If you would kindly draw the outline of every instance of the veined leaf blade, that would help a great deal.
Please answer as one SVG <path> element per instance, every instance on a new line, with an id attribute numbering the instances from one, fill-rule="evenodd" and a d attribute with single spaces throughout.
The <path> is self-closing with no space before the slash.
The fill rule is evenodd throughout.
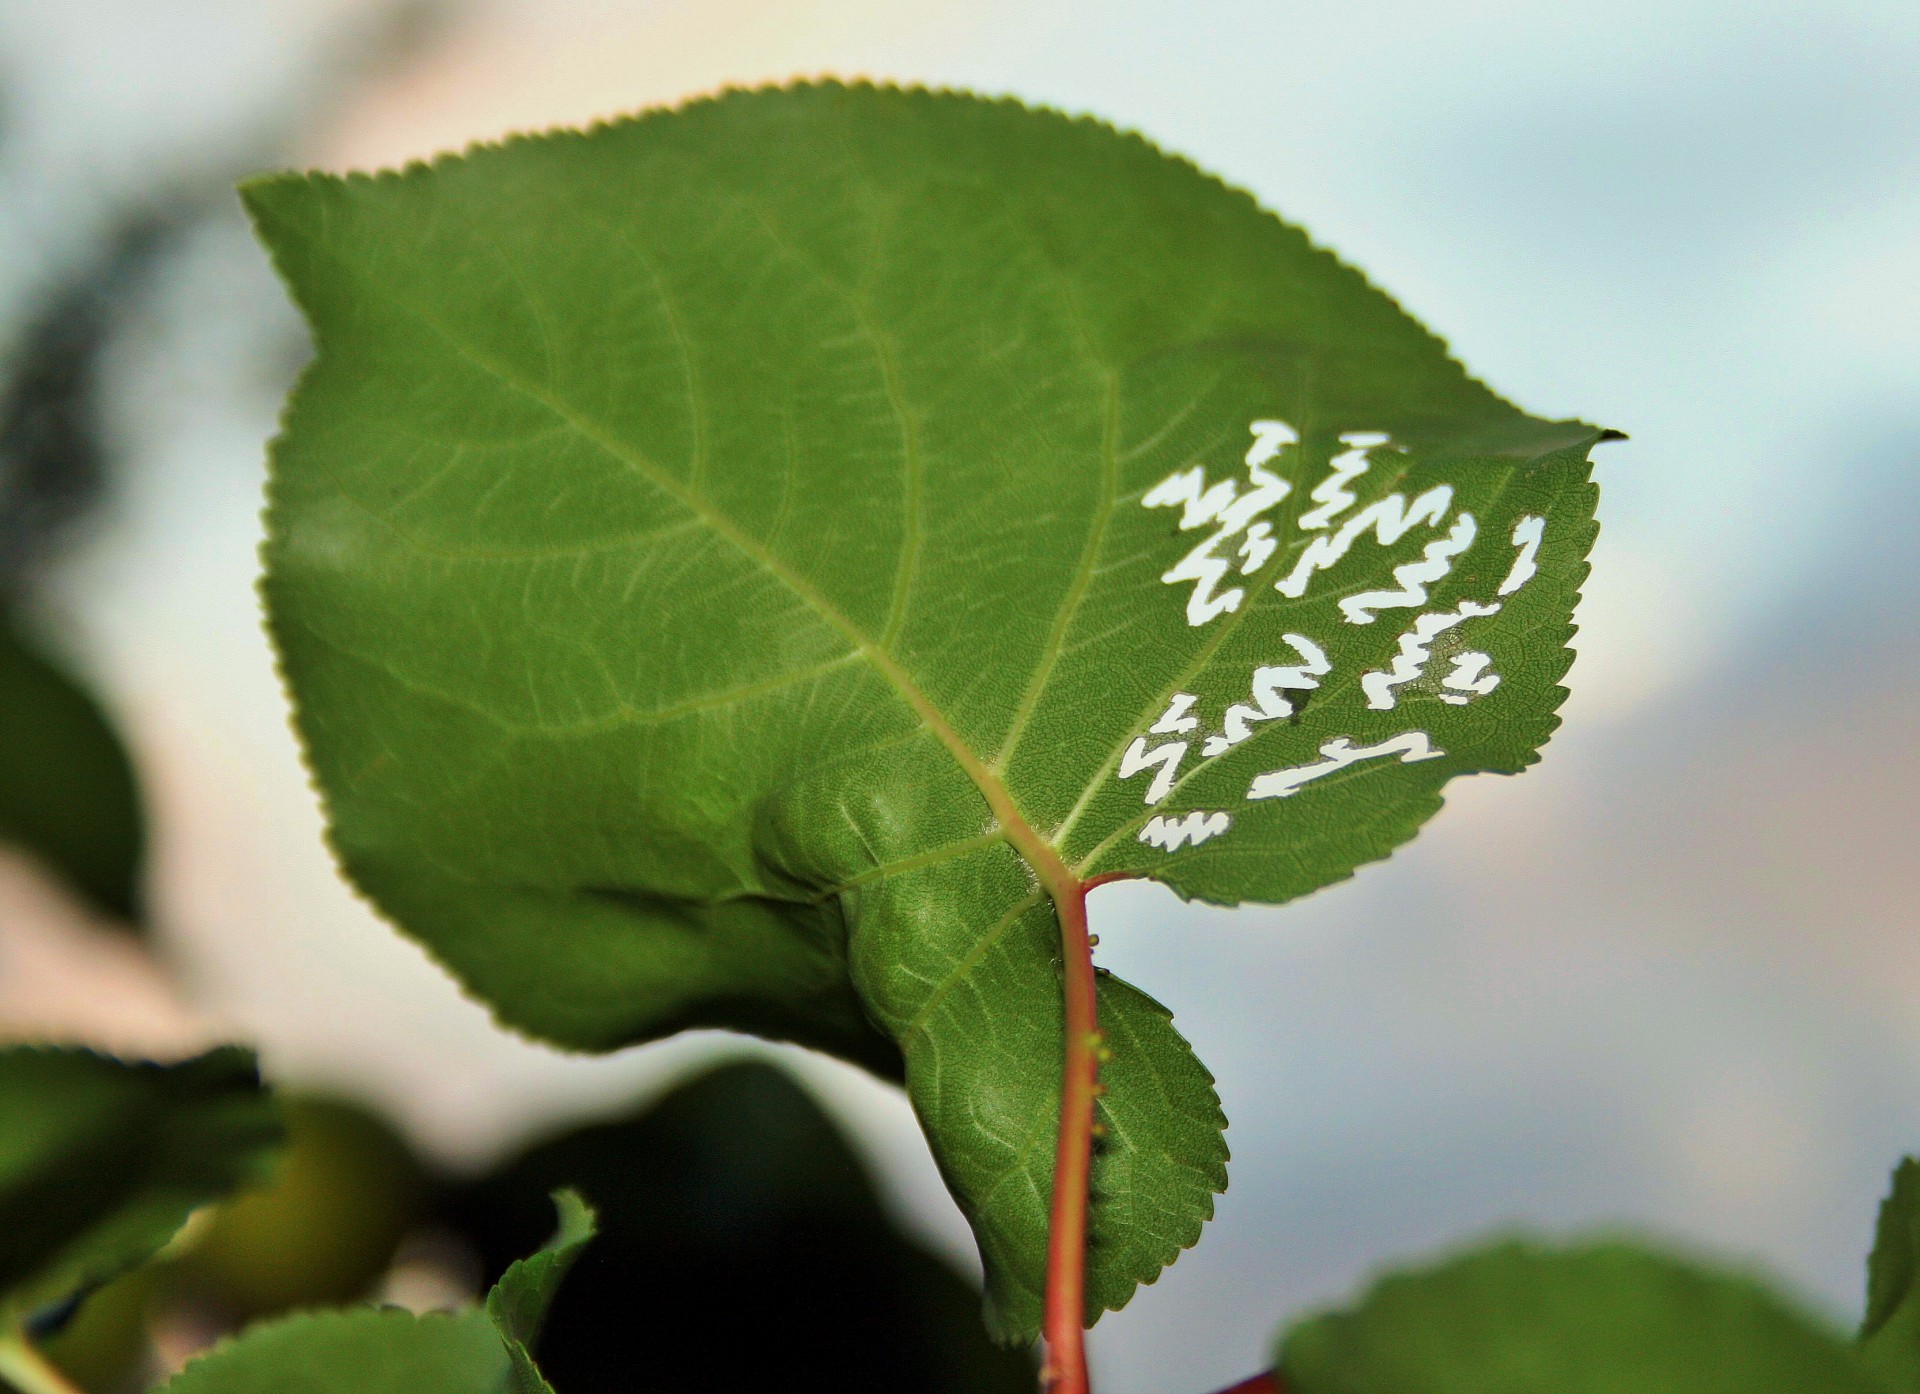
<path id="1" fill-rule="evenodd" d="M 1285 899 L 1338 879 L 1412 835 L 1454 773 L 1522 768 L 1551 729 L 1592 519 L 1584 455 L 1597 430 L 1529 418 L 1476 383 L 1388 299 L 1244 196 L 1104 125 L 961 96 L 826 85 L 742 94 L 577 133 L 525 139 L 376 179 L 274 178 L 247 187 L 249 206 L 320 345 L 275 449 L 265 597 L 344 865 L 363 888 L 519 1027 L 592 1049 L 712 1024 L 793 1039 L 903 1073 L 945 1174 L 981 1236 L 995 1325 L 1012 1338 L 1036 1329 L 1061 1034 L 1057 927 L 1035 874 L 1042 853 L 1079 874 L 1148 875 L 1208 900 Z M 1141 1012 L 1112 1069 L 1089 1274 L 1096 1306 L 1113 1306 L 1198 1234 L 1227 1157 L 1210 1080 L 1160 1012 Z M 1304 687 L 1255 686 L 1264 670 L 1307 663 L 1296 634 L 1328 660 Z M 1301 560 L 1356 519 L 1369 525 L 1321 568 Z M 1101 1169 L 1141 1192 L 1101 1194 Z"/>

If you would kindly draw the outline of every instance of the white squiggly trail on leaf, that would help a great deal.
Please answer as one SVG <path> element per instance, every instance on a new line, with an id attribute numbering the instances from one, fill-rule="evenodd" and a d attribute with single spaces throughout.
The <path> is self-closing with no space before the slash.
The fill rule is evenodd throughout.
<path id="1" fill-rule="evenodd" d="M 1245 463 L 1250 466 L 1263 465 L 1276 456 L 1284 447 L 1298 442 L 1298 434 L 1289 423 L 1272 419 L 1263 419 L 1250 422 L 1249 429 L 1256 439 L 1245 456 Z"/>
<path id="2" fill-rule="evenodd" d="M 1474 515 L 1463 512 L 1457 516 L 1449 535 L 1426 545 L 1421 560 L 1400 565 L 1393 574 L 1399 589 L 1371 591 L 1341 599 L 1339 605 L 1348 623 L 1369 624 L 1375 620 L 1377 611 L 1390 608 L 1414 608 L 1427 603 L 1429 586 L 1443 579 L 1450 573 L 1455 559 L 1470 547 L 1477 533 Z"/>
<path id="3" fill-rule="evenodd" d="M 1148 730 L 1153 734 L 1182 734 L 1194 730 L 1199 724 L 1198 718 L 1187 715 L 1198 700 L 1194 694 L 1175 693 L 1165 712 Z"/>
<path id="4" fill-rule="evenodd" d="M 1319 678 L 1330 672 L 1330 663 L 1324 651 L 1307 636 L 1289 633 L 1280 637 L 1293 648 L 1302 662 L 1288 666 L 1260 666 L 1255 669 L 1252 678 L 1253 705 L 1238 703 L 1228 708 L 1223 721 L 1223 733 L 1209 736 L 1203 746 L 1203 756 L 1215 757 L 1250 737 L 1252 723 L 1285 718 L 1294 714 L 1292 701 L 1280 694 L 1287 690 L 1304 691 L 1318 688 Z"/>
<path id="5" fill-rule="evenodd" d="M 1225 812 L 1193 811 L 1178 819 L 1156 816 L 1148 820 L 1138 835 L 1138 840 L 1170 852 L 1178 850 L 1184 845 L 1198 845 L 1213 837 L 1226 833 L 1231 826 L 1231 817 Z"/>
<path id="6" fill-rule="evenodd" d="M 1263 566 L 1277 548 L 1278 542 L 1273 538 L 1270 524 L 1263 521 L 1252 524 L 1248 529 L 1237 551 L 1241 559 L 1240 571 L 1244 574 L 1251 574 Z"/>
<path id="7" fill-rule="evenodd" d="M 1251 575 L 1270 558 L 1277 546 L 1269 524 L 1254 521 L 1286 497 L 1293 485 L 1263 468 L 1283 447 L 1297 442 L 1297 433 L 1285 421 L 1261 420 L 1249 424 L 1255 439 L 1243 459 L 1251 487 L 1243 495 L 1231 478 L 1209 486 L 1201 465 L 1170 475 L 1142 496 L 1143 507 L 1181 507 L 1180 531 L 1189 531 L 1212 522 L 1217 529 L 1160 578 L 1166 584 L 1193 583 L 1186 607 L 1187 622 L 1195 628 L 1238 608 L 1244 598 L 1243 588 L 1217 589 L 1235 565 L 1232 551 L 1223 556 L 1217 550 L 1244 532 L 1238 551 L 1240 574 Z"/>
<path id="8" fill-rule="evenodd" d="M 1346 487 L 1368 471 L 1372 449 L 1388 443 L 1387 434 L 1375 432 L 1346 432 L 1338 438 L 1351 448 L 1334 457 L 1330 464 L 1330 473 L 1308 495 L 1317 506 L 1300 517 L 1297 524 L 1303 529 L 1313 531 L 1325 529 L 1338 514 L 1354 503 L 1358 496 Z"/>
<path id="9" fill-rule="evenodd" d="M 1361 687 L 1371 709 L 1390 710 L 1397 705 L 1395 689 L 1420 679 L 1430 659 L 1433 639 L 1469 619 L 1493 615 L 1502 609 L 1502 601 L 1482 602 L 1462 600 L 1454 611 L 1423 613 L 1400 638 L 1398 652 L 1388 670 L 1368 672 L 1362 676 Z M 1451 669 L 1442 682 L 1441 700 L 1453 705 L 1461 705 L 1498 688 L 1500 675 L 1489 672 L 1491 656 L 1477 652 L 1455 654 Z M 1504 598 L 1518 591 L 1537 573 L 1536 555 L 1544 533 L 1544 518 L 1526 514 L 1517 520 L 1510 537 L 1518 552 L 1497 593 Z"/>
<path id="10" fill-rule="evenodd" d="M 1355 746 L 1350 738 L 1340 737 L 1328 741 L 1320 747 L 1321 759 L 1315 763 L 1273 771 L 1257 776 L 1252 782 L 1246 797 L 1250 800 L 1290 797 L 1308 783 L 1360 762 L 1397 755 L 1404 764 L 1438 758 L 1446 753 L 1434 747 L 1427 733 L 1415 730 L 1406 732 L 1370 746 Z"/>
<path id="11" fill-rule="evenodd" d="M 1335 533 L 1312 538 L 1291 572 L 1275 584 L 1276 591 L 1295 600 L 1303 596 L 1314 573 L 1336 565 L 1362 535 L 1372 530 L 1381 546 L 1392 546 L 1420 523 L 1437 526 L 1452 506 L 1453 487 L 1442 484 L 1425 491 L 1409 504 L 1404 494 L 1396 493 L 1369 505 L 1348 519 Z"/>
<path id="12" fill-rule="evenodd" d="M 1163 799 L 1171 790 L 1177 769 L 1189 747 L 1186 740 L 1170 741 L 1150 747 L 1145 736 L 1134 739 L 1122 756 L 1117 772 L 1118 779 L 1127 780 L 1150 768 L 1157 771 L 1145 790 L 1144 802 L 1151 806 Z M 1187 714 L 1198 699 L 1193 694 L 1175 693 L 1161 716 L 1149 729 L 1149 734 L 1182 734 L 1197 728 L 1199 720 Z"/>
<path id="13" fill-rule="evenodd" d="M 1399 639 L 1399 649 L 1388 670 L 1368 672 L 1361 677 L 1361 688 L 1373 710 L 1390 710 L 1398 703 L 1394 688 L 1416 681 L 1422 674 L 1431 655 L 1431 644 L 1441 634 L 1473 618 L 1496 614 L 1501 608 L 1498 603 L 1487 604 L 1463 599 L 1454 611 L 1423 613 Z"/>
<path id="14" fill-rule="evenodd" d="M 1150 508 L 1179 507 L 1183 510 L 1179 525 L 1180 530 L 1188 531 L 1215 520 L 1237 496 L 1237 486 L 1231 478 L 1210 486 L 1206 484 L 1204 467 L 1196 465 L 1187 470 L 1174 473 L 1149 490 L 1142 498 L 1142 506 Z"/>
<path id="15" fill-rule="evenodd" d="M 1497 688 L 1501 680 L 1500 675 L 1486 671 L 1492 662 L 1491 656 L 1483 652 L 1467 651 L 1453 656 L 1451 669 L 1440 685 L 1447 690 L 1440 693 L 1441 701 L 1455 705 L 1464 705 L 1474 697 L 1487 695 Z"/>
<path id="16" fill-rule="evenodd" d="M 1539 546 L 1544 534 L 1545 518 L 1535 515 L 1525 515 L 1518 520 L 1512 534 L 1512 541 L 1520 550 L 1496 594 L 1504 597 L 1517 591 L 1537 573 L 1536 560 Z"/>

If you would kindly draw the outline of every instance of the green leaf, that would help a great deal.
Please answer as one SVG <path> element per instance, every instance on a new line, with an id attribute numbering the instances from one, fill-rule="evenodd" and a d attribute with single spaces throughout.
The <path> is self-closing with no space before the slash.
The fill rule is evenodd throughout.
<path id="1" fill-rule="evenodd" d="M 1277 1363 L 1290 1394 L 1723 1394 L 1887 1394 L 1888 1389 L 1843 1339 L 1748 1277 L 1710 1270 L 1624 1242 L 1555 1249 L 1512 1240 L 1422 1270 L 1385 1277 L 1351 1309 L 1309 1319 L 1286 1333 Z"/>
<path id="2" fill-rule="evenodd" d="M 250 1319 L 301 1308 L 339 1305 L 364 1297 L 388 1271 L 399 1243 L 417 1224 L 427 1185 L 422 1163 L 389 1121 L 348 1099 L 281 1091 L 278 1096 L 288 1138 L 272 1182 L 217 1208 L 173 1262 L 174 1273 L 200 1298 L 222 1311 Z"/>
<path id="3" fill-rule="evenodd" d="M 12 843 L 33 854 L 106 913 L 130 924 L 139 918 L 139 883 L 144 847 L 144 826 L 131 762 L 98 704 L 22 635 L 0 609 L 0 843 Z"/>
<path id="4" fill-rule="evenodd" d="M 1916 1292 L 1916 1278 L 1920 1276 L 1920 1163 L 1908 1157 L 1895 1169 L 1889 1194 L 1879 1211 L 1874 1246 L 1869 1259 L 1866 1311 L 1859 1334 L 1863 1354 L 1896 1388 L 1920 1391 L 1920 1292 Z"/>
<path id="5" fill-rule="evenodd" d="M 577 1195 L 562 1190 L 552 1197 L 561 1217 L 558 1233 L 540 1252 L 513 1265 L 481 1305 L 461 1312 L 418 1315 L 387 1307 L 300 1314 L 263 1323 L 192 1362 L 164 1387 L 164 1394 L 553 1394 L 531 1359 L 530 1350 L 546 1306 L 575 1256 L 593 1235 L 594 1213 Z"/>
<path id="6" fill-rule="evenodd" d="M 360 1309 L 298 1314 L 266 1322 L 191 1362 L 163 1388 L 166 1394 L 519 1394 L 507 1346 L 484 1310 L 416 1315 L 396 1308 Z"/>
<path id="7" fill-rule="evenodd" d="M 532 1350 L 555 1293 L 583 1247 L 594 1236 L 595 1212 L 572 1190 L 558 1190 L 552 1197 L 560 1217 L 557 1233 L 541 1250 L 509 1267 L 487 1296 L 486 1311 L 505 1341 L 513 1369 L 515 1394 L 552 1394 L 533 1362 Z"/>
<path id="8" fill-rule="evenodd" d="M 1145 875 L 1209 901 L 1284 900 L 1339 879 L 1413 835 L 1454 774 L 1522 769 L 1552 728 L 1592 523 L 1588 426 L 1532 420 L 1476 383 L 1383 294 L 1238 192 L 1106 125 L 964 96 L 824 85 L 738 94 L 579 133 L 518 140 L 378 178 L 276 177 L 247 185 L 244 197 L 319 344 L 273 453 L 265 600 L 339 855 L 354 881 L 517 1028 L 592 1050 L 710 1025 L 787 1038 L 899 1072 L 984 1253 L 995 1329 L 1026 1338 L 1039 1319 L 1062 1035 L 1058 927 L 1040 876 Z M 1089 1315 L 1119 1304 L 1196 1238 L 1225 1179 L 1224 1123 L 1208 1076 L 1158 1005 L 1109 977 L 1100 998 L 1115 1049 L 1095 1181 Z"/>
<path id="9" fill-rule="evenodd" d="M 980 1327 L 980 1290 L 901 1232 L 880 1201 L 859 1155 L 815 1101 L 785 1071 L 763 1062 L 735 1062 L 712 1069 L 628 1113 L 543 1139 L 484 1178 L 448 1190 L 439 1221 L 471 1242 L 492 1274 L 540 1239 L 552 1219 L 548 1195 L 556 1185 L 573 1184 L 594 1201 L 600 1230 L 587 1263 L 554 1303 L 541 1352 L 542 1367 L 563 1392 L 625 1389 L 641 1368 L 658 1390 L 756 1390 L 800 1382 L 849 1394 L 898 1389 L 924 1394 L 1032 1394 L 1037 1373 L 1030 1353 L 996 1348 Z M 751 1313 L 752 1340 L 740 1339 L 742 1313 Z"/>
<path id="10" fill-rule="evenodd" d="M 264 1177 L 278 1148 L 281 1127 L 271 1100 L 261 1086 L 252 1052 L 228 1046 L 176 1065 L 129 1064 L 76 1049 L 0 1048 L 0 1329 L 38 1307 L 97 1286 L 150 1257 L 170 1240 L 193 1210 Z"/>

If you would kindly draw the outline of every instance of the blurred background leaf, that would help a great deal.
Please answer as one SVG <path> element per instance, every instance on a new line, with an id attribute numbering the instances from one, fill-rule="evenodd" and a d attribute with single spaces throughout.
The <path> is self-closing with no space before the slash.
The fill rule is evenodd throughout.
<path id="1" fill-rule="evenodd" d="M 32 854 L 117 927 L 136 930 L 141 924 L 146 827 L 140 794 L 130 756 L 101 702 L 29 631 L 43 571 L 56 564 L 81 524 L 107 495 L 112 455 L 102 405 L 102 361 L 183 220 L 176 202 L 116 211 L 108 229 L 30 297 L 15 324 L 0 315 L 0 839 Z"/>
<path id="2" fill-rule="evenodd" d="M 1920 1390 L 1920 1292 L 1915 1285 L 1920 1276 L 1920 1163 L 1909 1156 L 1894 1171 L 1890 1191 L 1880 1208 L 1872 1251 L 1868 1261 L 1866 1309 L 1859 1333 L 1863 1354 L 1891 1385 L 1907 1390 Z"/>
<path id="3" fill-rule="evenodd" d="M 113 920 L 130 925 L 140 920 L 140 883 L 146 833 L 133 769 L 127 753 L 98 703 L 23 634 L 0 608 L 0 841 L 13 842 L 41 860 Z"/>
<path id="4" fill-rule="evenodd" d="M 406 1304 L 421 1286 L 385 1287 L 404 1236 L 420 1221 L 430 1184 L 412 1149 L 378 1113 L 343 1097 L 296 1094 L 279 1098 L 286 1136 L 283 1152 L 268 1181 L 200 1214 L 159 1259 L 92 1292 L 40 1346 L 45 1356 L 90 1394 L 110 1394 L 147 1387 L 155 1373 L 249 1322 L 302 1308 L 338 1305 L 376 1296 Z M 474 1284 L 463 1271 L 449 1287 L 428 1289 L 429 1303 L 450 1306 L 472 1297 Z"/>
<path id="5" fill-rule="evenodd" d="M 1623 1241 L 1554 1248 L 1515 1239 L 1381 1279 L 1353 1307 L 1301 1321 L 1285 1335 L 1277 1365 L 1290 1394 L 1754 1394 L 1888 1394 L 1898 1386 L 1885 1384 L 1840 1334 L 1746 1275 L 1716 1271 Z"/>
<path id="6" fill-rule="evenodd" d="M 220 1207 L 176 1263 L 175 1281 L 236 1318 L 249 1319 L 303 1307 L 341 1304 L 369 1295 L 386 1272 L 403 1237 L 415 1222 L 427 1189 L 419 1161 L 390 1125 L 364 1106 L 335 1096 L 297 1095 L 283 1101 L 289 1145 L 272 1183 Z"/>
<path id="7" fill-rule="evenodd" d="M 278 1149 L 282 1131 L 272 1100 L 262 1088 L 252 1052 L 227 1046 L 175 1065 L 121 1062 L 78 1049 L 15 1047 L 0 1051 L 0 1253 L 0 1327 L 92 1288 L 145 1260 L 171 1240 L 194 1210 L 264 1176 Z"/>
<path id="8" fill-rule="evenodd" d="M 86 1296 L 62 1326 L 38 1343 L 42 1354 L 71 1381 L 90 1394 L 118 1394 L 143 1387 L 150 1356 L 149 1330 L 155 1294 L 163 1285 L 162 1270 L 151 1266 L 132 1270 Z"/>

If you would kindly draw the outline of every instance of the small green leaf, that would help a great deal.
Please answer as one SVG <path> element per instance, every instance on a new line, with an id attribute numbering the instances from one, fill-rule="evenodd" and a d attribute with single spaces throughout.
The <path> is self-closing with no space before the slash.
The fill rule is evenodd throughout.
<path id="1" fill-rule="evenodd" d="M 594 1213 L 577 1195 L 562 1190 L 552 1197 L 561 1217 L 558 1233 L 537 1253 L 514 1264 L 481 1305 L 458 1313 L 413 1314 L 388 1307 L 300 1314 L 260 1324 L 192 1362 L 164 1387 L 164 1394 L 554 1394 L 531 1359 L 530 1350 L 546 1306 L 570 1264 L 594 1233 Z"/>
<path id="2" fill-rule="evenodd" d="M 129 925 L 139 918 L 139 880 L 143 861 L 144 827 L 133 770 L 127 754 L 98 704 L 21 634 L 0 609 L 0 843 L 13 843 L 35 856 L 106 913 Z"/>
<path id="3" fill-rule="evenodd" d="M 1893 1174 L 1890 1192 L 1880 1208 L 1869 1265 L 1866 1311 L 1859 1334 L 1863 1354 L 1891 1383 L 1904 1390 L 1920 1390 L 1920 1292 L 1916 1292 L 1916 1278 L 1920 1276 L 1920 1162 L 1904 1158 Z"/>
<path id="4" fill-rule="evenodd" d="M 0 1329 L 39 1307 L 103 1283 L 162 1249 L 195 1209 L 265 1177 L 280 1141 L 280 1123 L 249 1051 L 228 1046 L 176 1065 L 128 1064 L 78 1049 L 12 1047 L 0 1052 Z"/>
<path id="5" fill-rule="evenodd" d="M 573 1190 L 555 1191 L 552 1199 L 560 1217 L 558 1231 L 542 1249 L 510 1266 L 488 1294 L 486 1309 L 506 1344 L 513 1369 L 516 1394 L 552 1394 L 533 1361 L 532 1351 L 545 1315 L 562 1280 L 595 1231 L 594 1210 Z"/>
<path id="6" fill-rule="evenodd" d="M 1533 420 L 1476 383 L 1384 295 L 1242 194 L 1106 125 L 964 96 L 824 85 L 744 93 L 580 132 L 517 140 L 378 178 L 274 177 L 246 186 L 247 207 L 313 327 L 318 349 L 273 451 L 265 600 L 339 855 L 354 881 L 518 1028 L 594 1050 L 710 1025 L 794 1040 L 900 1073 L 982 1250 L 995 1329 L 1023 1340 L 1039 1322 L 1062 1042 L 1058 925 L 1041 876 L 1143 875 L 1209 901 L 1284 900 L 1338 880 L 1412 836 L 1455 774 L 1523 769 L 1552 729 L 1592 524 L 1588 426 Z M 1109 978 L 1101 996 L 1114 1033 L 1089 1251 L 1091 1311 L 1116 1306 L 1197 1238 L 1226 1172 L 1212 1081 L 1161 1009 Z"/>
<path id="7" fill-rule="evenodd" d="M 1710 1270 L 1624 1242 L 1555 1249 L 1515 1240 L 1382 1280 L 1351 1309 L 1308 1319 L 1285 1334 L 1277 1364 L 1285 1386 L 1292 1394 L 1740 1394 L 1888 1394 L 1889 1389 L 1843 1339 L 1748 1277 Z"/>

